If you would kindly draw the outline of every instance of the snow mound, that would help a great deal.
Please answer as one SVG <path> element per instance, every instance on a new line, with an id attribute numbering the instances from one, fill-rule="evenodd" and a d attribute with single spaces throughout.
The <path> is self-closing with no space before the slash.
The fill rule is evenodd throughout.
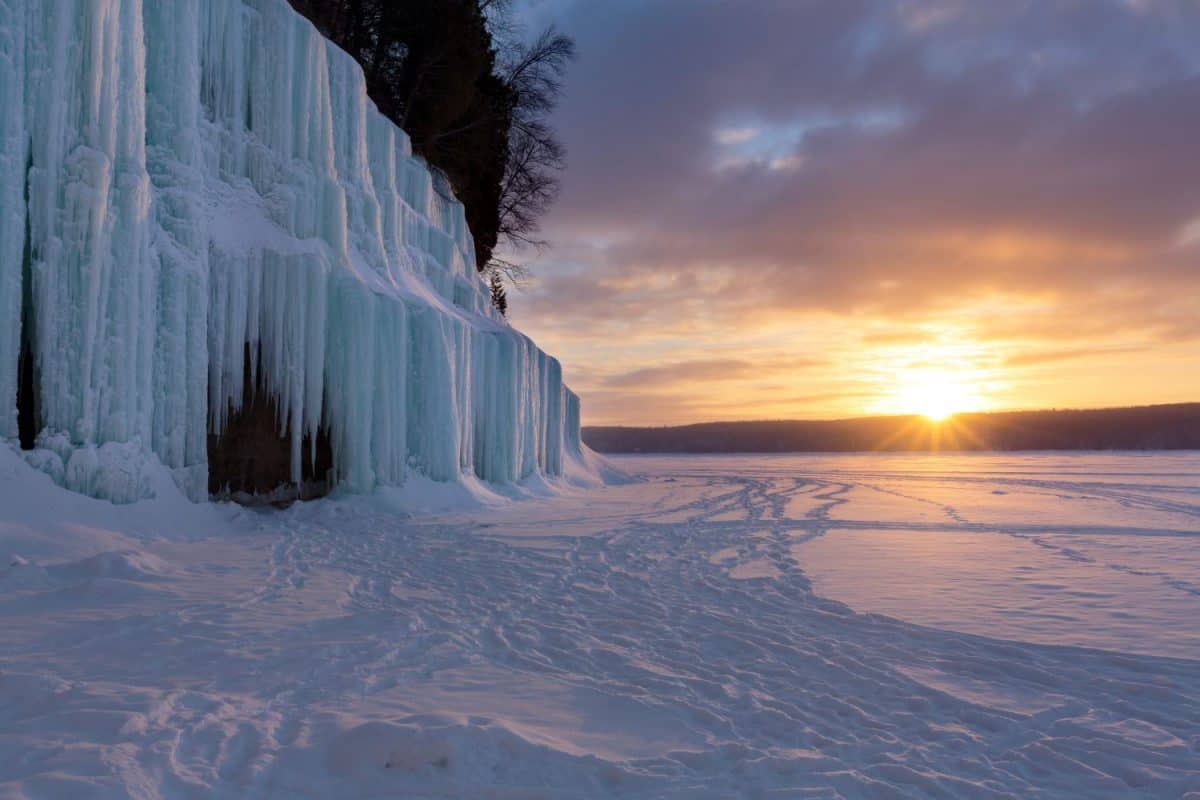
<path id="1" fill-rule="evenodd" d="M 53 588 L 56 583 L 44 567 L 14 554 L 8 561 L 8 566 L 0 570 L 0 591 L 41 590 Z"/>
<path id="2" fill-rule="evenodd" d="M 147 553 L 135 551 L 123 551 L 119 552 L 104 552 L 85 559 L 49 566 L 46 571 L 57 580 L 67 583 L 77 583 L 97 578 L 103 578 L 134 581 L 151 581 L 160 579 L 169 572 L 168 564 L 160 558 Z"/>
<path id="3" fill-rule="evenodd" d="M 83 559 L 46 565 L 36 563 L 14 554 L 9 560 L 8 566 L 0 570 L 0 591 L 29 590 L 48 590 L 81 585 L 99 579 L 141 582 L 160 580 L 170 572 L 167 563 L 154 555 L 137 551 L 108 551 Z"/>
<path id="4" fill-rule="evenodd" d="M 402 790 L 406 796 L 474 796 L 529 798 L 552 796 L 605 796 L 620 788 L 630 789 L 643 782 L 617 764 L 592 756 L 576 756 L 529 741 L 500 722 L 482 716 L 461 720 L 435 715 L 413 715 L 398 720 L 365 722 L 343 730 L 326 730 L 319 724 L 314 734 L 326 740 L 317 748 L 325 757 L 318 759 L 299 753 L 306 763 L 324 766 L 324 771 L 307 777 L 308 782 L 329 781 L 329 790 L 335 792 L 348 782 L 359 790 L 384 793 Z"/>

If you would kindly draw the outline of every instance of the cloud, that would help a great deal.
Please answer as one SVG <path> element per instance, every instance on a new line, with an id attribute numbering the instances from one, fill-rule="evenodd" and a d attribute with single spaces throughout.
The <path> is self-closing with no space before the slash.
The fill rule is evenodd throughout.
<path id="1" fill-rule="evenodd" d="M 1200 252 L 1194 233 L 1200 214 L 1200 50 L 1200 6 L 1185 0 L 1003 3 L 982 0 L 847 0 L 835 3 L 720 2 L 713 0 L 578 2 L 555 4 L 554 21 L 578 38 L 580 53 L 558 122 L 570 154 L 561 200 L 545 224 L 552 248 L 534 262 L 538 284 L 513 300 L 514 320 L 586 372 L 612 374 L 612 365 L 589 350 L 601 336 L 631 342 L 639 349 L 614 382 L 666 385 L 716 357 L 749 361 L 732 346 L 759 347 L 767 330 L 812 348 L 814 323 L 844 329 L 860 348 L 921 341 L 949 325 L 992 341 L 1017 342 L 1035 352 L 1112 347 L 1114 335 L 1136 342 L 1179 342 L 1199 338 Z"/>
<path id="2" fill-rule="evenodd" d="M 746 361 L 733 359 L 722 359 L 718 360 L 694 360 L 641 368 L 609 376 L 603 382 L 605 386 L 616 387 L 638 386 L 643 387 L 664 384 L 675 384 L 683 382 L 729 380 L 745 376 L 754 370 L 754 365 Z"/>
<path id="3" fill-rule="evenodd" d="M 1091 347 L 1025 352 L 1012 355 L 1006 358 L 1003 362 L 1009 367 L 1020 367 L 1039 366 L 1045 364 L 1103 357 L 1110 358 L 1115 355 L 1134 353 L 1142 351 L 1147 348 L 1137 345 L 1127 346 Z"/>
<path id="4" fill-rule="evenodd" d="M 717 143 L 723 145 L 739 145 L 748 143 L 754 140 L 760 133 L 759 129 L 749 126 L 745 127 L 724 128 L 720 129 L 714 134 L 714 138 Z"/>
<path id="5" fill-rule="evenodd" d="M 676 362 L 640 368 L 608 376 L 603 381 L 603 385 L 610 387 L 631 387 L 651 388 L 656 386 L 686 383 L 728 381 L 750 378 L 762 379 L 781 372 L 792 372 L 822 365 L 823 361 L 813 358 L 794 358 L 780 361 L 767 359 L 753 361 L 727 358 L 723 359 L 704 359 Z"/>

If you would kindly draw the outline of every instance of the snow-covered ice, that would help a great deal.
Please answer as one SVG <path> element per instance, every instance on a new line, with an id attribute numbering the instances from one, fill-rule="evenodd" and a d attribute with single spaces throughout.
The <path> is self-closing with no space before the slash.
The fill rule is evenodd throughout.
<path id="1" fill-rule="evenodd" d="M 408 137 L 369 103 L 360 67 L 281 0 L 2 0 L 0 9 L 0 438 L 18 436 L 17 383 L 22 336 L 33 342 L 42 432 L 35 463 L 71 489 L 125 503 L 147 495 L 146 457 L 158 458 L 194 500 L 208 496 L 206 434 L 221 431 L 245 400 L 244 355 L 274 398 L 290 438 L 292 480 L 300 481 L 302 443 L 326 425 L 331 439 L 334 481 L 347 490 L 368 491 L 377 485 L 401 485 L 412 474 L 443 481 L 472 476 L 500 484 L 572 471 L 579 455 L 579 403 L 562 382 L 560 365 L 497 316 L 478 273 L 463 210 L 444 181 L 413 156 Z"/>
<path id="2" fill-rule="evenodd" d="M 913 455 L 620 458 L 615 463 L 638 480 L 588 490 L 528 483 L 521 489 L 443 483 L 427 514 L 412 515 L 405 489 L 335 497 L 266 513 L 224 504 L 192 505 L 153 464 L 154 499 L 122 507 L 63 491 L 5 447 L 0 450 L 0 797 L 750 798 L 755 797 L 1183 797 L 1200 792 L 1200 557 L 1200 454 Z"/>

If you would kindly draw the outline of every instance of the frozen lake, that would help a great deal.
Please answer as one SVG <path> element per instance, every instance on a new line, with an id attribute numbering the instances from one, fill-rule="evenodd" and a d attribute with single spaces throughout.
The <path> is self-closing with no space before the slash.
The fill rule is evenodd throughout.
<path id="1" fill-rule="evenodd" d="M 755 487 L 753 495 L 729 497 L 712 518 L 759 519 L 791 532 L 796 544 L 790 553 L 820 595 L 847 603 L 857 611 L 879 612 L 928 626 L 1011 639 L 1200 659 L 1200 458 L 1195 454 L 1086 454 L 817 455 L 750 457 L 635 458 L 624 461 L 630 469 L 660 478 L 733 479 Z M 762 560 L 754 547 L 743 547 L 723 561 L 734 573 Z M 755 496 L 772 501 L 766 509 L 746 501 Z M 782 513 L 769 513 L 782 502 Z"/>
<path id="2" fill-rule="evenodd" d="M 615 460 L 635 482 L 515 502 L 426 484 L 408 488 L 403 499 L 443 510 L 412 516 L 389 494 L 324 500 L 269 514 L 169 497 L 123 508 L 65 493 L 0 447 L 0 586 L 0 797 L 391 797 L 422 798 L 1181 797 L 1200 788 L 1200 454 L 632 457 Z"/>

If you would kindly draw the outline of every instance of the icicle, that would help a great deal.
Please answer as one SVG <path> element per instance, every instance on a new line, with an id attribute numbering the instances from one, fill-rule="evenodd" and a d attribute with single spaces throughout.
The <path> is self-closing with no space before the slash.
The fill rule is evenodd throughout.
<path id="1" fill-rule="evenodd" d="M 21 328 L 23 293 L 28 287 L 23 286 L 23 273 L 27 271 L 23 255 L 26 245 L 26 192 L 29 132 L 26 126 L 24 100 L 26 81 L 25 67 L 26 11 L 20 4 L 0 3 L 0 108 L 3 112 L 0 116 L 0 399 L 0 437 L 14 438 L 19 434 L 16 404 L 19 354 L 21 349 Z"/>
<path id="2" fill-rule="evenodd" d="M 562 384 L 559 365 L 496 316 L 477 272 L 465 214 L 445 182 L 412 154 L 409 139 L 368 102 L 361 69 L 281 0 L 207 0 L 203 3 L 130 0 L 0 0 L 0 282 L 0 436 L 13 438 L 22 290 L 30 290 L 44 442 L 53 444 L 61 478 L 82 491 L 127 501 L 146 491 L 135 454 L 152 451 L 193 498 L 206 493 L 208 434 L 219 433 L 262 391 L 268 394 L 290 451 L 291 481 L 301 481 L 301 463 L 317 464 L 319 437 L 328 429 L 334 481 L 357 492 L 404 481 L 410 468 L 444 481 L 471 472 L 493 482 L 562 472 L 565 455 L 580 452 L 578 400 Z"/>

